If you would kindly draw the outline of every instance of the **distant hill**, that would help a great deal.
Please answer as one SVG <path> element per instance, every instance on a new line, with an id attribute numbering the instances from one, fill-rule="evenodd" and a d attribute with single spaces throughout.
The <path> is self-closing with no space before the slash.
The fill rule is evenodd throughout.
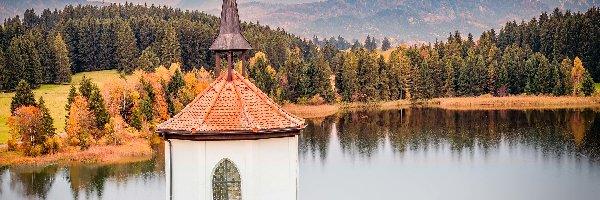
<path id="1" fill-rule="evenodd" d="M 52 10 L 57 9 L 61 10 L 65 6 L 70 4 L 74 5 L 83 4 L 102 4 L 102 0 L 97 1 L 79 0 L 2 0 L 0 3 L 0 18 L 2 22 L 7 18 L 11 18 L 17 15 L 23 17 L 24 10 L 33 8 L 38 15 L 43 10 L 47 8 Z"/>
<path id="2" fill-rule="evenodd" d="M 529 20 L 543 12 L 551 12 L 554 8 L 582 11 L 594 6 L 600 6 L 600 0 L 460 0 L 324 0 L 238 0 L 240 11 L 240 16 L 243 21 L 256 21 L 274 27 L 280 27 L 303 38 L 311 38 L 315 35 L 321 38 L 340 35 L 348 39 L 354 38 L 363 40 L 368 34 L 380 39 L 386 36 L 391 38 L 393 45 L 403 41 L 410 42 L 445 40 L 450 32 L 458 30 L 464 33 L 470 32 L 477 36 L 485 30 L 493 28 L 497 29 L 509 21 Z M 110 2 L 123 3 L 127 1 L 142 4 L 148 0 L 5 0 L 0 2 L 0 15 L 2 19 L 18 15 L 22 16 L 25 9 L 34 8 L 38 14 L 45 8 L 61 8 L 69 4 L 96 4 L 101 5 Z M 190 10 L 202 10 L 214 15 L 219 15 L 221 0 L 176 0 L 166 3 L 167 5 Z"/>
<path id="3" fill-rule="evenodd" d="M 393 0 L 328 0 L 319 2 L 295 4 L 288 4 L 261 2 L 240 3 L 240 15 L 243 21 L 260 21 L 260 23 L 283 28 L 302 37 L 310 38 L 314 35 L 321 37 L 328 37 L 340 35 L 346 38 L 358 38 L 362 40 L 369 34 L 381 39 L 385 36 L 391 37 L 393 41 L 433 41 L 437 38 L 445 40 L 451 31 L 458 30 L 464 33 L 471 32 L 477 35 L 488 29 L 501 27 L 508 21 L 528 20 L 542 12 L 551 12 L 554 8 L 569 9 L 579 11 L 600 5 L 600 0 L 506 0 L 502 1 L 490 0 Z M 212 8 L 209 13 L 218 15 L 221 10 Z"/>

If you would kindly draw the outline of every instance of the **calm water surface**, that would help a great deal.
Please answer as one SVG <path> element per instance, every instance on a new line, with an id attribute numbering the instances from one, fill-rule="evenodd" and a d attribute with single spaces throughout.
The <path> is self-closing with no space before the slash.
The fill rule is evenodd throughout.
<path id="1" fill-rule="evenodd" d="M 451 111 L 439 109 L 414 109 L 352 112 L 317 120 L 309 120 L 309 125 L 300 138 L 300 199 L 321 199 L 566 199 L 591 200 L 600 198 L 600 111 L 589 109 L 510 111 Z M 0 168 L 0 199 L 165 199 L 165 183 L 163 155 L 158 153 L 152 160 L 128 164 L 101 166 L 50 166 L 42 168 Z"/>

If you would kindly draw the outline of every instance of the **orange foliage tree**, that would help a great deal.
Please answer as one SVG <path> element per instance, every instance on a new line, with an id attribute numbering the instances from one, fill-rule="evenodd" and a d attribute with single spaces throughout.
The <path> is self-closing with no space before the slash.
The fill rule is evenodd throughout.
<path id="1" fill-rule="evenodd" d="M 14 111 L 13 115 L 9 117 L 8 122 L 10 129 L 11 138 L 9 140 L 9 148 L 16 151 L 18 142 L 20 141 L 26 155 L 33 156 L 49 153 L 56 151 L 58 148 L 55 144 L 55 133 L 52 127 L 49 128 L 47 123 L 52 123 L 44 120 L 46 114 L 44 110 L 34 106 L 23 106 L 18 108 Z"/>
<path id="2" fill-rule="evenodd" d="M 76 146 L 80 146 L 85 149 L 89 147 L 94 141 L 92 136 L 95 131 L 98 131 L 95 125 L 95 121 L 93 113 L 89 109 L 88 103 L 86 99 L 80 96 L 76 96 L 71 106 L 69 113 L 69 117 L 67 121 L 66 130 L 68 137 L 68 141 L 70 145 Z"/>

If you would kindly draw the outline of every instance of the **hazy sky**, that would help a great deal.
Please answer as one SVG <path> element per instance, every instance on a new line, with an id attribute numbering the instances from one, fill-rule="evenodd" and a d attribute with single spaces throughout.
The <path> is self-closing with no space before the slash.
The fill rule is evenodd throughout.
<path id="1" fill-rule="evenodd" d="M 222 0 L 103 0 L 109 2 L 116 2 L 120 3 L 131 2 L 135 4 L 143 4 L 143 3 L 159 5 L 180 6 L 184 9 L 188 8 L 191 9 L 208 9 L 217 8 L 221 6 Z M 288 3 L 292 4 L 297 3 L 303 3 L 321 1 L 319 0 L 236 0 L 240 3 L 256 1 L 259 2 L 267 2 Z M 192 7 L 185 7 L 190 6 Z M 103 1 L 99 0 L 97 1 Z"/>

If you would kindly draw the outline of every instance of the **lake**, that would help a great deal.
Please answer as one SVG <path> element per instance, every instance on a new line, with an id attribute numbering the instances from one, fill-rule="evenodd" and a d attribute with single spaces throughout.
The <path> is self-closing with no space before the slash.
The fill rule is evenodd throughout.
<path id="1" fill-rule="evenodd" d="M 306 120 L 309 124 L 300 137 L 299 148 L 299 195 L 301 199 L 513 199 L 597 199 L 600 195 L 600 111 L 591 109 L 456 111 L 432 108 L 412 108 L 399 110 L 374 110 L 349 112 L 321 119 Z M 153 159 L 129 164 L 31 167 L 0 168 L 0 199 L 165 199 L 164 155 L 160 149 Z"/>

